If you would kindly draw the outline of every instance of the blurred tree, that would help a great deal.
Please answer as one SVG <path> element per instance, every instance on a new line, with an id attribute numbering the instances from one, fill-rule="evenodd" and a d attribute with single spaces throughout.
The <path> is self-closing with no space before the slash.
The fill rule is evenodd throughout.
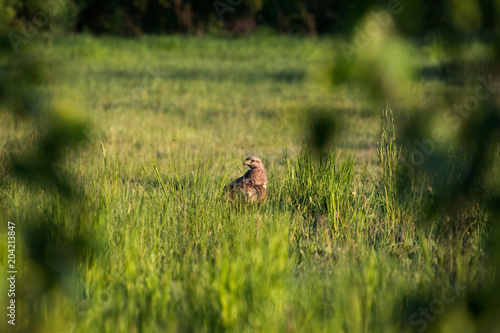
<path id="1" fill-rule="evenodd" d="M 267 26 L 281 33 L 294 33 L 317 34 L 331 33 L 351 34 L 352 29 L 369 10 L 385 10 L 390 12 L 399 32 L 409 36 L 418 36 L 441 35 L 447 38 L 462 38 L 480 33 L 484 36 L 490 35 L 497 26 L 495 18 L 498 13 L 498 9 L 493 0 L 441 1 L 358 0 L 354 2 L 346 2 L 331 0 L 315 0 L 311 1 L 295 0 L 216 0 L 212 1 L 190 0 L 131 0 L 121 1 L 115 0 L 104 2 L 93 0 L 82 0 L 64 1 L 48 0 L 44 1 L 24 0 L 19 1 L 3 0 L 0 4 L 0 30 L 7 30 L 15 26 L 20 27 L 30 22 L 45 30 L 70 31 L 88 31 L 96 33 L 107 33 L 123 35 L 138 35 L 142 33 L 162 33 L 179 32 L 183 33 L 206 32 L 214 26 L 232 30 L 240 25 L 242 21 L 251 22 L 256 26 Z M 34 13 L 39 13 L 38 17 L 33 17 Z M 50 23 L 44 24 L 47 17 Z"/>

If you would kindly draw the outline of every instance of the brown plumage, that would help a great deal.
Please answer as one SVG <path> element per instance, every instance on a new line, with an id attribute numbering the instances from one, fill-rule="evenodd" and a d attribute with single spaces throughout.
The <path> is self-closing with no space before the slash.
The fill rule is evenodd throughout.
<path id="1" fill-rule="evenodd" d="M 225 190 L 229 192 L 229 201 L 241 201 L 250 203 L 259 202 L 264 202 L 267 198 L 267 182 L 266 171 L 262 162 L 258 157 L 250 156 L 244 161 L 243 165 L 250 168 L 245 174 L 245 175 L 236 179 L 225 187 Z"/>

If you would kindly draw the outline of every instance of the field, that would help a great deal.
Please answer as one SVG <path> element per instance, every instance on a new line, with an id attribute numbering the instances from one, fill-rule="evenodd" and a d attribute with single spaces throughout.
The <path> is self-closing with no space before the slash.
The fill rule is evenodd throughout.
<path id="1" fill-rule="evenodd" d="M 486 247 L 492 220 L 479 201 L 465 202 L 463 211 L 457 214 L 439 213 L 427 218 L 426 208 L 436 192 L 426 178 L 412 178 L 406 199 L 400 199 L 396 172 L 399 154 L 397 121 L 408 111 L 395 102 L 373 103 L 362 87 L 345 85 L 329 86 L 324 78 L 339 41 L 326 38 L 279 37 L 258 35 L 244 38 L 148 37 L 129 39 L 85 36 L 37 36 L 23 52 L 43 63 L 37 90 L 50 98 L 47 108 L 64 129 L 67 124 L 76 132 L 77 143 L 61 143 L 63 152 L 38 169 L 45 180 L 18 177 L 11 169 L 12 159 L 36 158 L 45 148 L 43 134 L 50 130 L 35 117 L 13 115 L 5 105 L 0 115 L 0 220 L 16 222 L 17 293 L 17 329 L 34 332 L 211 332 L 215 331 L 310 332 L 399 332 L 410 331 L 463 332 L 478 329 L 463 297 L 477 288 L 490 285 L 495 277 Z M 266 166 L 269 182 L 269 201 L 259 206 L 240 206 L 228 203 L 222 193 L 225 184 L 244 173 L 243 160 L 252 154 L 260 157 Z M 415 103 L 425 103 L 451 88 L 461 97 L 468 94 L 438 77 L 415 80 L 415 91 L 432 91 L 434 95 L 415 95 Z M 311 146 L 316 126 L 335 124 L 329 148 L 320 153 Z M 450 56 L 430 45 L 419 48 L 414 60 L 425 66 Z M 0 285 L 2 307 L 8 302 L 4 277 Z M 7 249 L 2 245 L 0 261 L 2 268 L 7 266 Z M 455 219 L 467 227 L 449 229 Z M 3 320 L 0 327 L 5 332 L 12 328 Z M 2 226 L 0 236 L 7 240 L 7 229 Z M 2 52 L 2 63 L 9 62 Z"/>

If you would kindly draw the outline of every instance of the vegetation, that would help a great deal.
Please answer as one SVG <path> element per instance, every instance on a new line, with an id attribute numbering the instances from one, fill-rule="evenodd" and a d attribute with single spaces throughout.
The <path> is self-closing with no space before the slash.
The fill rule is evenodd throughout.
<path id="1" fill-rule="evenodd" d="M 429 213 L 428 209 L 440 198 L 439 179 L 424 169 L 408 175 L 400 171 L 404 160 L 412 159 L 403 125 L 410 112 L 397 97 L 390 105 L 370 100 L 371 93 L 356 85 L 342 85 L 326 90 L 320 79 L 338 40 L 256 36 L 235 40 L 221 38 L 151 37 L 129 40 L 107 37 L 40 35 L 28 44 L 26 58 L 10 60 L 3 54 L 2 78 L 9 78 L 9 67 L 26 74 L 18 86 L 3 86 L 5 108 L 18 111 L 0 113 L 0 194 L 0 220 L 17 222 L 18 308 L 17 328 L 33 331 L 96 332 L 180 331 L 266 331 L 396 332 L 431 329 L 438 331 L 480 331 L 485 328 L 468 311 L 474 290 L 494 285 L 494 267 L 486 241 L 492 236 L 492 217 L 482 200 L 495 191 L 498 167 L 492 168 L 487 179 L 474 187 L 479 194 L 460 202 L 464 210 Z M 242 161 L 249 155 L 261 156 L 269 175 L 269 200 L 261 206 L 233 206 L 220 193 L 226 182 L 243 173 Z M 420 48 L 414 59 L 424 68 L 437 53 L 442 60 L 453 56 L 430 44 Z M 454 88 L 445 78 L 431 77 L 415 83 L 422 90 L 439 92 Z M 448 173 L 452 183 L 465 173 L 455 168 Z M 454 92 L 465 97 L 474 87 L 463 86 Z M 0 248 L 0 265 L 6 268 L 7 250 Z M 6 305 L 6 282 L 1 283 L 0 301 Z M 488 52 L 488 46 L 476 45 L 480 56 Z M 0 228 L 2 240 L 7 238 L 6 228 Z M 2 321 L 3 331 L 12 328 Z M 330 124 L 324 134 L 321 124 Z"/>
<path id="2" fill-rule="evenodd" d="M 100 0 L 46 0 L 42 1 L 24 0 L 0 0 L 1 15 L 0 32 L 9 31 L 28 37 L 35 30 L 57 32 L 81 32 L 130 36 L 137 36 L 145 34 L 179 33 L 194 34 L 247 34 L 259 30 L 307 35 L 331 33 L 351 34 L 355 25 L 368 13 L 373 15 L 374 11 L 384 11 L 392 16 L 400 32 L 412 36 L 426 36 L 431 33 L 441 37 L 445 35 L 451 39 L 466 39 L 477 33 L 494 41 L 492 33 L 499 28 L 496 18 L 498 14 L 498 4 L 491 0 L 441 1 L 424 1 L 358 0 L 354 3 L 330 0 L 212 0 L 208 1 L 192 0 L 108 0 L 104 6 Z"/>

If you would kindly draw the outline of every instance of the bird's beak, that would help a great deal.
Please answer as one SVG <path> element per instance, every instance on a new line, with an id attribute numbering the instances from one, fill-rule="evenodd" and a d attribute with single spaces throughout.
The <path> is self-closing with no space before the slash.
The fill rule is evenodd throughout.
<path id="1" fill-rule="evenodd" d="M 243 164 L 243 166 L 249 166 L 250 165 L 250 161 L 249 160 L 245 160 Z"/>

